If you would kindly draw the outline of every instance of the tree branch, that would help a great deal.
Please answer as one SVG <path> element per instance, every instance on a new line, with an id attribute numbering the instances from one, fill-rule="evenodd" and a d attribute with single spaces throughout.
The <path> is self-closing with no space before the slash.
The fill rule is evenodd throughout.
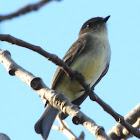
<path id="1" fill-rule="evenodd" d="M 107 104 L 101 99 L 96 95 L 90 87 L 85 80 L 85 79 L 82 75 L 75 71 L 74 71 L 65 63 L 57 56 L 53 54 L 51 54 L 42 49 L 41 47 L 37 46 L 31 44 L 16 38 L 9 35 L 2 35 L 1 33 L 0 38 L 1 41 L 6 41 L 13 44 L 19 45 L 19 46 L 27 48 L 36 52 L 40 54 L 52 62 L 59 66 L 67 73 L 69 77 L 73 78 L 74 77 L 82 86 L 85 90 L 85 91 L 89 96 L 91 100 L 95 101 L 108 113 L 118 122 L 126 128 L 130 133 L 139 138 L 140 138 L 140 131 L 136 128 L 132 127 L 129 123 L 125 121 L 123 117 L 117 113 Z"/>
<path id="2" fill-rule="evenodd" d="M 38 10 L 46 4 L 54 0 L 42 0 L 34 4 L 31 4 L 27 5 L 20 9 L 10 14 L 4 15 L 0 15 L 0 22 L 4 21 L 5 20 L 20 16 L 21 15 L 26 14 L 32 11 L 37 11 Z M 61 0 L 56 0 L 59 1 Z"/>
<path id="3" fill-rule="evenodd" d="M 65 121 L 60 119 L 58 114 L 57 119 L 58 123 L 59 121 L 60 126 L 53 126 L 52 128 L 60 131 L 62 134 L 66 135 L 68 139 L 73 140 L 84 140 L 84 136 L 85 136 L 84 132 L 81 132 L 80 136 L 78 137 L 75 136 L 73 132 L 69 129 Z"/>
<path id="4" fill-rule="evenodd" d="M 73 123 L 77 124 L 81 124 L 87 129 L 100 140 L 111 140 L 106 134 L 103 128 L 99 126 L 92 120 L 79 110 L 78 106 L 74 105 L 66 99 L 64 95 L 58 93 L 57 91 L 51 90 L 45 85 L 41 79 L 36 77 L 32 74 L 28 72 L 24 69 L 16 64 L 11 58 L 11 56 L 9 52 L 0 50 L 0 61 L 5 67 L 9 73 L 11 75 L 15 75 L 20 79 L 27 84 L 33 89 L 37 91 L 39 95 L 43 100 L 43 101 L 48 100 L 51 105 L 67 114 L 71 116 L 73 120 Z"/>
<path id="5" fill-rule="evenodd" d="M 113 139 L 119 139 L 128 138 L 132 136 L 122 125 L 118 124 L 116 124 L 108 133 L 109 136 Z M 133 109 L 124 117 L 127 122 L 128 122 L 136 128 L 140 128 L 140 104 L 139 104 Z"/>

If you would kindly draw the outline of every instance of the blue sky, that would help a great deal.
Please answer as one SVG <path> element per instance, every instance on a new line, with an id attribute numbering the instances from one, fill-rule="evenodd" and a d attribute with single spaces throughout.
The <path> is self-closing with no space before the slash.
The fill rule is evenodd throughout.
<path id="1" fill-rule="evenodd" d="M 105 17 L 111 14 L 111 16 L 108 22 L 108 35 L 112 53 L 110 67 L 107 74 L 95 88 L 95 92 L 116 111 L 122 115 L 126 114 L 140 102 L 139 88 L 140 78 L 140 27 L 139 29 L 140 21 L 140 1 L 138 0 L 111 1 L 111 0 L 106 1 L 96 0 L 70 0 L 72 1 L 64 0 L 60 2 L 52 2 L 45 6 L 37 12 L 33 12 L 13 19 L 4 21 L 0 25 L 0 33 L 9 34 L 28 42 L 40 46 L 47 51 L 55 54 L 62 58 L 70 46 L 77 40 L 79 31 L 83 23 L 89 19 L 98 16 Z M 16 77 L 9 76 L 4 67 L 0 63 L 0 81 L 1 89 L 0 108 L 1 112 L 0 119 L 0 132 L 7 134 L 12 140 L 23 140 L 27 139 L 40 140 L 42 137 L 34 132 L 34 125 L 44 111 L 44 104 L 38 96 L 36 92 L 32 90 L 29 86 L 22 82 Z M 49 86 L 54 73 L 57 67 L 46 59 L 36 53 L 26 49 L 13 45 L 4 42 L 0 42 L 0 48 L 11 52 L 12 58 L 21 66 L 35 75 L 42 78 L 46 84 Z M 85 102 L 82 104 L 81 109 L 84 113 L 90 117 L 99 125 L 104 127 L 107 133 L 116 123 L 115 120 L 109 115 L 96 103 L 91 101 L 87 98 Z M 35 2 L 35 0 L 11 0 L 2 0 L 0 3 L 0 14 L 10 13 L 18 9 L 24 5 Z M 95 139 L 95 137 L 81 126 L 75 126 L 71 121 L 70 117 L 65 120 L 69 123 L 68 124 L 75 134 L 78 136 L 82 130 L 86 133 L 85 140 Z M 55 130 L 52 130 L 49 137 L 50 140 L 61 138 L 61 140 L 65 140 L 68 139 L 59 132 Z M 55 125 L 59 124 L 56 121 Z M 132 138 L 131 139 L 136 140 L 136 138 Z"/>

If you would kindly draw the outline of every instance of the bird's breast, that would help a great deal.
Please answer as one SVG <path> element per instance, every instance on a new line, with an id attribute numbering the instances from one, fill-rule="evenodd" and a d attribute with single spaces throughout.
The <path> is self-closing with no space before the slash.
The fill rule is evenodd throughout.
<path id="1" fill-rule="evenodd" d="M 98 80 L 102 73 L 105 69 L 108 64 L 109 64 L 110 58 L 110 48 L 108 43 L 100 42 L 96 42 L 85 54 L 83 53 L 80 55 L 79 56 L 71 66 L 72 69 L 77 71 L 81 73 L 85 78 L 88 84 L 89 84 L 92 86 Z M 61 93 L 65 95 L 70 101 L 74 100 L 79 97 L 83 94 L 83 92 L 79 92 L 83 89 L 79 83 L 74 79 L 71 80 L 66 74 L 62 77 L 61 84 L 58 85 L 56 89 Z"/>

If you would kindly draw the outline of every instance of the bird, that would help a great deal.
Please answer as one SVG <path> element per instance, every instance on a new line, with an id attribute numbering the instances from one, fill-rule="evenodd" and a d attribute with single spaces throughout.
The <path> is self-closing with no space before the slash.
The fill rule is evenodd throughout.
<path id="1" fill-rule="evenodd" d="M 102 17 L 95 17 L 90 19 L 84 23 L 79 32 L 79 36 L 77 40 L 75 42 L 69 49 L 63 58 L 63 61 L 68 65 L 69 65 L 72 70 L 77 71 L 82 74 L 85 78 L 86 81 L 90 86 L 93 89 L 102 78 L 107 72 L 109 68 L 110 61 L 111 55 L 111 51 L 108 38 L 107 27 L 107 22 L 110 17 L 111 16 L 108 16 L 104 18 Z M 78 106 L 86 99 L 88 95 L 87 94 L 84 89 L 78 82 L 75 78 L 71 78 L 65 74 L 65 73 L 59 66 L 56 71 L 52 80 L 51 87 L 51 89 L 57 90 L 57 91 L 65 96 L 69 101 Z M 48 103 L 47 107 L 45 111 L 41 117 L 35 125 L 35 129 L 36 133 L 41 134 L 44 140 L 48 138 L 51 128 L 56 117 L 59 112 L 59 110 L 55 108 Z M 61 113 L 62 120 L 63 119 L 67 118 L 67 114 Z"/>

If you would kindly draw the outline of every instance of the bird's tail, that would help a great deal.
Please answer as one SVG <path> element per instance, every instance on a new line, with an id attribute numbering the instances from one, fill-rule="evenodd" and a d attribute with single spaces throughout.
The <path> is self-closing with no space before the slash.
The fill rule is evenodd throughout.
<path id="1" fill-rule="evenodd" d="M 57 115 L 59 111 L 59 110 L 50 105 L 49 105 L 41 117 L 35 125 L 35 129 L 36 133 L 41 134 L 41 136 L 42 136 L 44 140 L 46 140 L 49 134 L 50 130 Z"/>

